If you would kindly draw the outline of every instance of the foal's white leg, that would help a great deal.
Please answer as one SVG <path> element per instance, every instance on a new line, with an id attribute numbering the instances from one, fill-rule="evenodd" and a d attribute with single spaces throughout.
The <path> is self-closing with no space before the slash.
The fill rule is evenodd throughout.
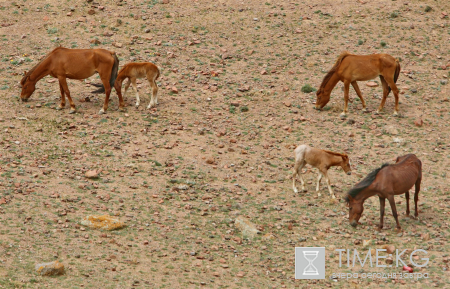
<path id="1" fill-rule="evenodd" d="M 320 182 L 322 178 L 322 176 L 323 176 L 321 172 L 319 171 L 318 179 L 317 181 L 316 192 L 318 192 L 320 188 Z M 318 194 L 319 198 L 321 195 L 319 192 Z"/>
<path id="2" fill-rule="evenodd" d="M 148 109 L 153 108 L 151 107 L 156 107 L 156 106 L 158 103 L 158 98 L 157 94 L 158 92 L 158 88 L 157 84 L 155 80 L 150 80 L 152 79 L 148 78 L 150 84 L 152 88 L 152 91 L 151 100 L 147 108 Z"/>

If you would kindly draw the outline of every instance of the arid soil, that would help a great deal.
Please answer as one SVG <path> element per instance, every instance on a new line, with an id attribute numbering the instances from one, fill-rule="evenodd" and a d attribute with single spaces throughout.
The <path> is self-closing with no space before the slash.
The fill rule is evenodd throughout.
<path id="1" fill-rule="evenodd" d="M 163 0 L 134 1 L 110 0 L 103 1 L 1 0 L 0 5 L 0 146 L 0 288 L 325 288 L 449 288 L 449 188 L 450 52 L 450 2 L 442 0 L 316 1 L 197 1 Z M 121 66 L 130 62 L 151 61 L 161 68 L 159 103 L 156 109 L 147 110 L 150 90 L 146 79 L 139 82 L 141 105 L 135 109 L 135 92 L 127 94 L 127 112 L 119 112 L 117 95 L 113 91 L 107 115 L 97 115 L 104 101 L 104 94 L 93 95 L 90 82 L 99 82 L 98 74 L 84 81 L 69 80 L 69 88 L 77 106 L 77 114 L 54 110 L 60 99 L 58 81 L 48 76 L 41 80 L 28 103 L 19 102 L 21 76 L 58 45 L 70 48 L 105 48 L 118 53 Z M 351 88 L 348 119 L 339 119 L 343 104 L 342 83 L 334 89 L 330 101 L 323 111 L 314 111 L 315 92 L 301 92 L 305 85 L 318 89 L 323 77 L 343 50 L 356 54 L 389 53 L 400 60 L 402 71 L 397 83 L 400 90 L 400 117 L 393 117 L 392 91 L 382 114 L 374 115 L 382 94 L 382 86 L 368 87 L 365 81 L 359 83 L 370 112 L 362 114 L 360 102 Z M 348 209 L 343 199 L 347 191 L 372 170 L 406 153 L 414 153 L 423 161 L 423 178 L 419 201 L 419 220 L 405 218 L 405 196 L 395 197 L 403 233 L 397 233 L 390 207 L 386 205 L 385 228 L 378 233 L 379 203 L 376 197 L 366 201 L 361 225 L 355 229 L 348 224 Z M 338 248 L 355 249 L 363 253 L 387 245 L 400 249 L 425 249 L 430 264 L 413 272 L 429 273 L 428 279 L 331 279 L 331 273 L 369 272 L 402 273 L 402 268 L 339 267 Z M 329 173 L 337 199 L 333 202 L 323 181 L 318 198 L 315 188 L 317 172 L 309 167 L 304 171 L 309 192 L 294 194 L 290 177 L 294 160 L 293 150 L 299 143 L 349 154 L 354 174 L 347 176 L 341 169 L 331 168 Z M 327 276 L 324 280 L 294 280 L 294 247 L 326 247 Z M 83 227 L 80 222 L 86 215 L 114 215 L 128 225 L 120 230 L 106 232 Z M 66 274 L 58 277 L 41 277 L 34 270 L 35 264 L 55 261 L 64 263 Z M 244 237 L 234 222 L 240 215 L 252 223 L 263 233 L 253 238 Z M 84 173 L 95 170 L 98 175 L 96 179 L 87 178 Z"/>

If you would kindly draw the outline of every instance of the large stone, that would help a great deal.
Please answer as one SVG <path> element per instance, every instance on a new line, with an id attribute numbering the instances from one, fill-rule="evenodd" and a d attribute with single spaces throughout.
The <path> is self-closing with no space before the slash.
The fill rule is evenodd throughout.
<path id="1" fill-rule="evenodd" d="M 236 228 L 237 228 L 241 231 L 243 236 L 248 238 L 250 239 L 256 236 L 260 232 L 252 222 L 251 222 L 246 218 L 242 216 L 240 216 L 236 218 L 235 223 Z"/>
<path id="2" fill-rule="evenodd" d="M 81 224 L 88 227 L 92 229 L 98 229 L 107 230 L 109 231 L 119 229 L 125 226 L 125 223 L 116 218 L 112 217 L 108 215 L 91 215 L 84 217 L 83 220 L 82 219 Z"/>
<path id="3" fill-rule="evenodd" d="M 35 269 L 38 274 L 42 276 L 54 276 L 61 275 L 65 274 L 65 269 L 63 264 L 57 261 L 52 262 L 37 264 L 35 265 Z"/>

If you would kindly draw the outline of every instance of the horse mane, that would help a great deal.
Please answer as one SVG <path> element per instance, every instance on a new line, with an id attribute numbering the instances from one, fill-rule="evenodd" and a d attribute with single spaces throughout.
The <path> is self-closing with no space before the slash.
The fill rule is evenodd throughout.
<path id="1" fill-rule="evenodd" d="M 319 88 L 319 91 L 323 90 L 326 85 L 332 76 L 336 71 L 344 58 L 349 55 L 352 55 L 347 51 L 343 51 L 339 56 L 336 61 L 334 65 L 329 72 L 325 75 Z"/>
<path id="2" fill-rule="evenodd" d="M 326 150 L 322 150 L 325 152 L 329 154 L 330 154 L 343 157 L 348 157 L 348 155 L 346 154 L 339 153 Z"/>
<path id="3" fill-rule="evenodd" d="M 351 189 L 348 192 L 346 197 L 345 198 L 346 202 L 349 202 L 349 196 L 353 197 L 354 198 L 355 197 L 362 191 L 371 185 L 375 179 L 380 170 L 387 166 L 390 166 L 390 164 L 386 163 L 381 166 L 381 167 L 374 170 L 367 175 L 362 181 L 357 184 Z"/>
<path id="4" fill-rule="evenodd" d="M 28 77 L 32 74 L 37 67 L 45 60 L 56 50 L 63 47 L 61 47 L 61 46 L 54 49 L 49 53 L 38 63 L 26 73 L 23 77 L 20 82 L 21 85 L 23 85 Z"/>

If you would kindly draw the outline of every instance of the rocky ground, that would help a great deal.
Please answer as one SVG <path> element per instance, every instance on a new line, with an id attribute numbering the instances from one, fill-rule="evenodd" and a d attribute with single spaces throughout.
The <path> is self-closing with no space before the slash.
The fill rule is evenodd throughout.
<path id="1" fill-rule="evenodd" d="M 301 287 L 376 288 L 449 287 L 448 259 L 449 243 L 449 123 L 450 5 L 449 1 L 327 1 L 202 1 L 161 0 L 135 1 L 83 1 L 0 1 L 0 127 L 1 131 L 0 172 L 0 288 L 284 288 Z M 104 48 L 117 52 L 121 65 L 134 61 L 152 61 L 161 68 L 159 106 L 146 111 L 150 90 L 147 81 L 140 81 L 141 106 L 136 110 L 134 92 L 127 95 L 127 112 L 117 112 L 118 101 L 114 91 L 107 114 L 98 116 L 105 95 L 92 95 L 89 82 L 99 82 L 97 74 L 84 82 L 69 80 L 69 87 L 77 106 L 77 114 L 54 110 L 60 99 L 57 81 L 49 77 L 42 79 L 28 103 L 18 102 L 21 76 L 57 45 L 72 48 Z M 396 197 L 403 233 L 397 234 L 390 207 L 386 206 L 385 227 L 380 233 L 374 230 L 379 221 L 379 205 L 376 197 L 366 202 L 361 226 L 354 229 L 348 223 L 348 210 L 343 199 L 347 191 L 373 169 L 406 153 L 414 153 L 423 161 L 423 179 L 419 202 L 419 220 L 405 218 L 405 196 Z M 347 120 L 338 118 L 343 106 L 342 83 L 333 91 L 330 103 L 320 112 L 314 110 L 315 92 L 307 92 L 307 85 L 317 89 L 323 77 L 343 49 L 355 54 L 388 53 L 401 60 L 402 72 L 397 82 L 400 89 L 400 117 L 394 118 L 392 92 L 381 115 L 373 114 L 380 102 L 381 86 L 370 87 L 360 81 L 360 85 L 370 113 L 362 113 L 360 103 L 352 89 Z M 355 248 L 363 252 L 388 245 L 392 249 L 428 250 L 429 264 L 424 268 L 413 268 L 416 272 L 429 273 L 429 278 L 420 280 L 381 279 L 331 280 L 331 273 L 370 272 L 400 273 L 402 268 L 339 267 L 337 248 Z M 315 191 L 316 170 L 305 169 L 308 193 L 293 194 L 290 176 L 293 163 L 293 150 L 299 143 L 349 154 L 354 174 L 346 176 L 341 169 L 331 169 L 329 173 L 338 201 L 331 201 L 324 182 L 321 187 L 321 197 Z M 294 251 L 296 247 L 325 246 L 327 251 L 327 275 L 325 280 L 294 280 Z M 122 230 L 102 231 L 80 225 L 84 216 L 106 214 L 114 216 L 127 224 Z M 35 272 L 35 265 L 57 260 L 65 266 L 65 275 L 45 278 Z"/>

